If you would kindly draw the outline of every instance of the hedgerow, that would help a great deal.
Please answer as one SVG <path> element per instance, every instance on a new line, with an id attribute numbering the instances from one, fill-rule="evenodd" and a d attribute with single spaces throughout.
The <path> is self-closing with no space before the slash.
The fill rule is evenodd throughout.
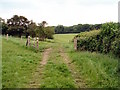
<path id="1" fill-rule="evenodd" d="M 78 37 L 78 41 L 77 46 L 78 50 L 83 50 L 92 51 L 90 52 L 96 51 L 102 53 L 107 53 L 111 52 L 117 56 L 120 57 L 120 32 L 118 28 L 118 24 L 117 23 L 109 22 L 111 23 L 106 23 L 102 25 L 101 30 L 96 30 L 88 32 L 81 33 L 76 37 Z"/>

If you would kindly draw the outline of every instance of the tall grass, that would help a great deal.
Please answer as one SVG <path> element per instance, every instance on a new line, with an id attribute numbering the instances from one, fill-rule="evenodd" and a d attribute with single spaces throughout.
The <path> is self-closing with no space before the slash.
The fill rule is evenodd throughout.
<path id="1" fill-rule="evenodd" d="M 70 56 L 72 60 L 72 62 L 73 62 L 77 65 L 82 77 L 83 77 L 86 82 L 87 82 L 88 86 L 88 87 L 93 88 L 115 88 L 119 86 L 118 83 L 118 59 L 112 58 L 106 55 L 101 54 L 97 53 L 83 52 L 72 52 L 71 51 Z"/>

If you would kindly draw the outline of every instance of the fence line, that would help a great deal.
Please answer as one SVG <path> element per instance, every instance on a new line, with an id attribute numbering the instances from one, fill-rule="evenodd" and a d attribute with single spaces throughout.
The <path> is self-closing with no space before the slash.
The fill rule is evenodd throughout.
<path id="1" fill-rule="evenodd" d="M 35 49 L 39 50 L 39 38 L 37 37 L 38 38 L 33 38 L 33 48 L 37 48 Z M 32 44 L 30 39 L 32 38 L 29 36 L 28 36 L 26 44 L 26 46 L 30 47 Z"/>
<path id="2" fill-rule="evenodd" d="M 31 47 L 32 45 L 32 47 L 37 49 L 38 51 L 39 49 L 39 38 L 37 37 L 32 38 L 29 36 L 28 35 L 27 41 L 25 43 L 27 47 Z M 7 41 L 8 41 L 9 37 L 10 38 L 8 34 L 5 35 L 7 36 L 3 35 L 5 36 Z M 19 43 L 22 43 L 23 39 L 24 40 L 22 36 L 21 36 L 20 40 L 21 42 Z M 32 42 L 32 40 L 33 40 L 33 41 Z"/>

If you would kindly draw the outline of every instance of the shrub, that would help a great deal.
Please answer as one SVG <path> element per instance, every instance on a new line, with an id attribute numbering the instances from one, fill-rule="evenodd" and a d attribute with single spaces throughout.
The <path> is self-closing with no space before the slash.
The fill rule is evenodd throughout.
<path id="1" fill-rule="evenodd" d="M 95 51 L 102 53 L 107 53 L 111 52 L 115 54 L 116 56 L 120 57 L 120 31 L 118 29 L 118 25 L 119 24 L 115 23 L 109 22 L 111 23 L 106 23 L 102 25 L 101 30 L 96 30 L 88 32 L 81 33 L 76 37 L 79 37 L 77 45 L 78 45 L 78 50 L 87 50 L 92 52 Z"/>

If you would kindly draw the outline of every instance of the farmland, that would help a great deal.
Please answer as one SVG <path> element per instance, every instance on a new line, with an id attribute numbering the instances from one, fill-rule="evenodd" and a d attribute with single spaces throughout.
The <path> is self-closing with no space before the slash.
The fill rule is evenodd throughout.
<path id="1" fill-rule="evenodd" d="M 119 58 L 118 58 L 113 55 L 106 54 L 106 55 L 101 53 L 84 51 L 75 51 L 73 47 L 73 44 L 72 39 L 78 34 L 55 34 L 53 40 L 47 39 L 45 40 L 47 41 L 39 41 L 39 50 L 36 50 L 32 47 L 27 47 L 25 46 L 26 40 L 25 38 L 22 39 L 14 37 L 9 37 L 7 41 L 5 36 L 2 37 L 2 87 L 5 88 L 57 88 L 107 88 L 114 88 L 119 87 L 118 82 L 118 62 Z M 45 56 L 46 58 L 43 57 Z"/>
<path id="2" fill-rule="evenodd" d="M 120 89 L 120 19 L 120 1 L 118 4 L 118 0 L 72 0 L 19 0 L 0 0 L 0 6 L 2 6 L 0 9 L 1 13 L 0 18 L 0 90 L 9 89 L 50 89 L 54 88 L 61 89 L 96 89 L 98 88 L 103 89 Z"/>

